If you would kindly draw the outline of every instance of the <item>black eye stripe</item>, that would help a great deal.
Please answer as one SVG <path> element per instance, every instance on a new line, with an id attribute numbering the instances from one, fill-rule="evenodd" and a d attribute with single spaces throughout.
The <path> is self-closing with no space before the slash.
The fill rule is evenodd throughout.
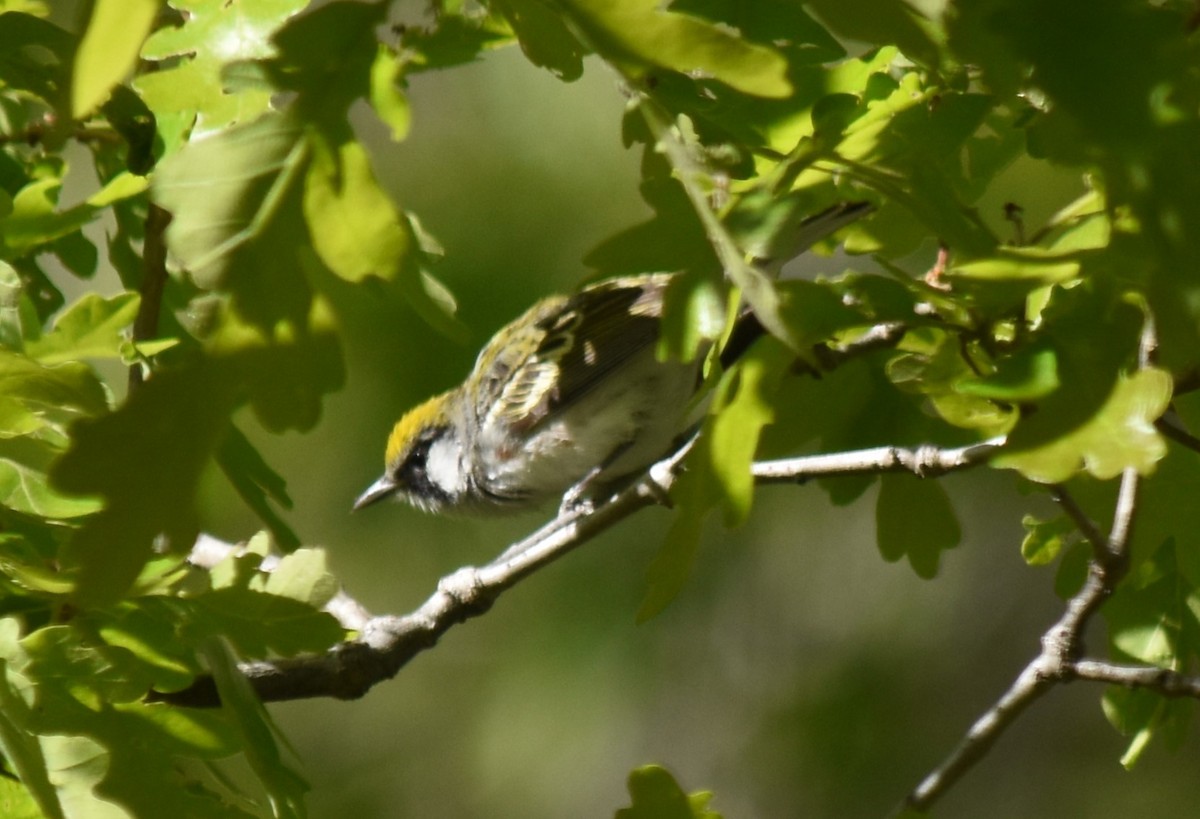
<path id="1" fill-rule="evenodd" d="M 430 498 L 438 502 L 447 503 L 452 500 L 451 495 L 441 487 L 429 479 L 427 465 L 430 450 L 433 443 L 447 433 L 444 426 L 423 431 L 418 438 L 407 456 L 397 465 L 393 477 L 397 483 L 405 488 L 406 492 L 414 496 Z"/>

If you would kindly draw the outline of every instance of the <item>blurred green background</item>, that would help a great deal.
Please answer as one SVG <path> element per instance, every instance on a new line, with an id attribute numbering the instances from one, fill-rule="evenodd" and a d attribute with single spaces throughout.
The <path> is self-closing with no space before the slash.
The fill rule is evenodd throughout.
<path id="1" fill-rule="evenodd" d="M 978 712 L 989 706 L 1036 650 L 1038 637 L 1060 611 L 1049 570 L 1026 569 L 1019 555 L 1022 514 L 1040 501 L 1019 494 L 1015 479 L 983 472 L 945 479 L 964 528 L 964 544 L 944 557 L 939 578 L 921 582 L 906 564 L 884 564 L 874 546 L 873 491 L 849 508 L 834 508 L 817 486 L 764 489 L 748 527 L 732 533 L 711 525 L 692 581 L 665 614 L 643 626 L 633 623 L 646 571 L 670 516 L 650 509 L 512 590 L 486 616 L 452 630 L 440 644 L 358 702 L 309 701 L 271 706 L 312 786 L 312 817 L 605 817 L 628 802 L 624 781 L 631 768 L 654 761 L 668 766 L 687 790 L 710 789 L 726 818 L 882 816 L 953 748 Z M 396 504 L 350 516 L 351 500 L 380 472 L 385 435 L 402 410 L 460 380 L 491 333 L 541 295 L 575 286 L 588 273 L 580 260 L 590 247 L 650 213 L 638 196 L 638 154 L 620 145 L 621 100 L 614 78 L 593 61 L 580 82 L 564 85 L 509 48 L 472 65 L 412 78 L 413 132 L 396 145 L 364 109 L 357 121 L 385 187 L 444 244 L 447 258 L 435 271 L 456 295 L 473 340 L 466 346 L 436 337 L 398 298 L 344 285 L 338 300 L 347 366 L 347 387 L 327 400 L 321 424 L 308 435 L 269 436 L 246 414 L 241 423 L 287 481 L 297 508 L 287 516 L 306 542 L 327 547 L 332 568 L 353 595 L 376 613 L 410 611 L 433 591 L 438 578 L 462 565 L 483 563 L 542 521 L 533 515 L 484 521 L 432 518 Z M 1062 687 L 1035 705 L 945 800 L 937 814 L 950 817 L 1197 816 L 1200 739 L 1193 735 L 1175 755 L 1156 744 L 1132 773 L 1117 764 L 1125 743 L 1105 722 L 1093 684 Z M 1079 192 L 1079 178 L 1017 166 L 983 202 L 984 217 L 999 226 L 1004 201 L 1017 201 L 1032 226 Z M 209 531 L 228 540 L 243 540 L 259 527 L 214 470 L 207 482 L 202 511 Z M 847 261 L 820 259 L 796 272 L 839 272 Z"/>

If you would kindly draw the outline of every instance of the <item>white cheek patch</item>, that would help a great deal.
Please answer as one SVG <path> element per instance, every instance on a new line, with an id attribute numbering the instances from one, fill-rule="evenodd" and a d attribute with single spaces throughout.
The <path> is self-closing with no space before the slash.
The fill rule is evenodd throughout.
<path id="1" fill-rule="evenodd" d="M 460 465 L 460 450 L 456 443 L 447 436 L 436 441 L 430 447 L 426 462 L 426 473 L 429 481 L 452 496 L 456 496 L 466 489 L 466 476 Z"/>

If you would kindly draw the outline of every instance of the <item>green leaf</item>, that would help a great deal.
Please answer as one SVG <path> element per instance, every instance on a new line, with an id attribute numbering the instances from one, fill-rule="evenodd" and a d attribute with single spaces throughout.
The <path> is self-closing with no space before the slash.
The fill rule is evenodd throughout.
<path id="1" fill-rule="evenodd" d="M 53 561 L 46 556 L 37 552 L 33 545 L 22 536 L 11 534 L 0 534 L 0 571 L 4 574 L 20 588 L 33 593 L 54 596 L 68 595 L 73 589 L 75 585 L 70 578 L 55 570 Z"/>
<path id="2" fill-rule="evenodd" d="M 660 334 L 658 354 L 666 359 L 691 361 L 708 345 L 718 340 L 725 328 L 727 314 L 726 295 L 718 277 L 701 272 L 685 271 L 671 278 L 664 295 L 662 328 Z"/>
<path id="3" fill-rule="evenodd" d="M 702 434 L 709 436 L 708 467 L 720 490 L 725 526 L 741 526 L 749 516 L 754 490 L 754 481 L 751 468 L 763 428 L 775 421 L 774 398 L 782 380 L 794 359 L 789 349 L 777 341 L 764 340 L 750 349 L 718 387 L 710 420 Z"/>
<path id="4" fill-rule="evenodd" d="M 305 548 L 283 557 L 267 576 L 261 590 L 270 594 L 304 603 L 316 609 L 325 606 L 338 591 L 339 586 L 335 577 L 327 571 L 326 554 L 323 549 Z"/>
<path id="5" fill-rule="evenodd" d="M 179 757 L 183 755 L 210 761 L 228 755 L 235 747 L 226 717 L 218 712 L 178 713 L 182 710 L 163 704 L 134 703 L 90 709 L 62 693 L 60 686 L 41 686 L 43 714 L 40 742 L 49 764 L 51 778 L 68 815 L 113 817 L 166 815 L 195 817 L 199 819 L 252 819 L 262 813 L 250 814 L 210 790 L 204 782 L 182 772 Z M 124 808 L 114 814 L 114 800 Z"/>
<path id="6" fill-rule="evenodd" d="M 1112 686 L 1107 689 L 1102 699 L 1102 705 L 1106 718 L 1123 735 L 1132 737 L 1119 762 L 1128 770 L 1136 765 L 1156 735 L 1168 737 L 1178 736 L 1187 730 L 1194 718 L 1195 702 L 1184 698 L 1169 700 L 1152 691 L 1144 689 L 1128 689 Z"/>
<path id="7" fill-rule="evenodd" d="M 24 254 L 37 247 L 77 231 L 96 217 L 95 209 L 75 208 L 64 211 L 57 211 L 57 202 L 62 183 L 61 179 L 49 176 L 30 183 L 17 192 L 13 199 L 12 212 L 0 221 L 0 238 L 6 251 L 14 256 Z"/>
<path id="8" fill-rule="evenodd" d="M 280 596 L 272 591 L 261 591 L 248 588 L 227 587 L 196 597 L 195 602 L 202 615 L 196 617 L 196 628 L 202 631 L 226 636 L 243 656 L 262 658 L 274 653 L 285 656 L 326 650 L 343 638 L 345 632 L 332 616 L 302 601 Z M 285 575 L 285 579 L 276 586 L 291 591 L 303 591 L 302 582 L 309 578 Z M 324 589 L 326 581 L 312 580 L 320 583 Z M 315 589 L 308 593 L 317 597 Z"/>
<path id="9" fill-rule="evenodd" d="M 316 7 L 289 21 L 273 38 L 279 54 L 265 64 L 277 88 L 299 92 L 297 104 L 306 119 L 327 123 L 342 119 L 355 99 L 369 97 L 377 45 L 376 29 L 386 23 L 386 5 L 336 0 Z"/>
<path id="10" fill-rule="evenodd" d="M 0 395 L 7 399 L 19 401 L 28 407 L 51 415 L 51 410 L 58 409 L 63 414 L 71 413 L 75 416 L 97 414 L 107 410 L 107 397 L 104 388 L 89 367 L 77 362 L 70 362 L 49 367 L 43 366 L 27 358 L 0 350 Z"/>
<path id="11" fill-rule="evenodd" d="M 588 44 L 608 60 L 632 72 L 643 73 L 652 68 L 663 68 L 689 75 L 709 76 L 745 94 L 774 98 L 786 97 L 793 89 L 786 75 L 787 61 L 773 49 L 747 42 L 729 31 L 692 16 L 662 10 L 654 0 L 557 0 L 567 15 L 585 36 Z"/>
<path id="12" fill-rule="evenodd" d="M 565 24 L 562 15 L 555 13 L 551 6 L 539 0 L 497 0 L 491 5 L 511 26 L 526 57 L 535 65 L 549 69 L 561 80 L 568 82 L 578 79 L 583 73 L 583 56 L 587 51 Z"/>
<path id="13" fill-rule="evenodd" d="M 94 0 L 87 28 L 80 42 L 73 69 L 71 92 L 71 116 L 76 119 L 84 119 L 109 96 L 111 89 L 127 75 L 137 62 L 138 54 L 144 40 L 149 33 L 159 9 L 158 0 Z"/>
<path id="14" fill-rule="evenodd" d="M 380 43 L 370 73 L 370 103 L 378 118 L 390 128 L 392 140 L 398 142 L 406 139 L 411 123 L 411 109 L 407 98 L 399 86 L 404 66 L 404 59 L 395 52 Z"/>
<path id="15" fill-rule="evenodd" d="M 716 23 L 721 23 L 734 27 L 745 37 L 754 42 L 771 44 L 787 57 L 790 64 L 825 63 L 845 57 L 845 50 L 838 41 L 799 4 L 783 3 L 745 3 L 738 0 L 676 0 L 671 5 L 672 10 L 698 16 Z"/>
<path id="16" fill-rule="evenodd" d="M 228 711 L 241 738 L 243 750 L 250 765 L 267 791 L 274 815 L 280 819 L 298 819 L 305 815 L 303 797 L 309 786 L 299 774 L 284 762 L 274 736 L 275 728 L 264 706 L 253 691 L 247 679 L 238 670 L 233 656 L 221 642 L 214 639 L 207 642 L 204 653 L 218 689 L 224 708 Z"/>
<path id="17" fill-rule="evenodd" d="M 22 696 L 20 691 L 9 682 L 10 666 L 6 659 L 0 658 L 0 747 L 6 763 L 28 791 L 22 795 L 0 793 L 0 809 L 21 802 L 20 795 L 36 804 L 27 806 L 33 810 L 5 810 L 4 815 L 14 818 L 24 816 L 37 819 L 43 815 L 49 819 L 64 819 L 63 809 L 48 775 L 47 764 L 37 740 L 32 731 L 30 705 Z"/>
<path id="18" fill-rule="evenodd" d="M 675 515 L 661 548 L 648 569 L 647 588 L 637 614 L 638 622 L 645 622 L 658 614 L 676 597 L 690 575 L 707 513 L 719 504 L 724 505 L 726 526 L 740 525 L 748 516 L 753 496 L 753 479 L 750 469 L 763 430 L 774 418 L 773 397 L 792 359 L 787 347 L 769 337 L 758 343 L 743 356 L 738 365 L 722 376 L 700 436 L 686 457 L 685 468 L 672 488 Z"/>
<path id="19" fill-rule="evenodd" d="M 86 237 L 81 230 L 62 237 L 52 242 L 47 249 L 55 255 L 64 267 L 80 278 L 89 278 L 93 276 L 98 268 L 99 254 L 95 245 Z"/>
<path id="20" fill-rule="evenodd" d="M 850 4 L 829 0 L 813 0 L 810 5 L 819 17 L 836 33 L 847 39 L 875 45 L 897 45 L 909 57 L 924 62 L 927 66 L 936 67 L 940 61 L 939 41 L 943 36 L 933 22 L 926 18 L 911 4 L 902 0 L 866 0 Z"/>
<path id="21" fill-rule="evenodd" d="M 948 497 L 939 482 L 902 474 L 884 474 L 880 480 L 880 489 L 876 507 L 876 519 L 878 547 L 885 560 L 895 562 L 906 556 L 917 575 L 928 580 L 936 576 L 941 553 L 958 545 L 961 539 L 961 531 Z"/>
<path id="22" fill-rule="evenodd" d="M 286 491 L 286 482 L 267 463 L 240 430 L 231 425 L 216 455 L 217 462 L 228 479 L 243 500 L 269 529 L 280 549 L 289 553 L 300 545 L 300 539 L 290 527 L 277 514 L 269 501 L 273 501 L 287 509 L 292 509 L 292 502 Z"/>
<path id="23" fill-rule="evenodd" d="M 75 36 L 57 25 L 17 9 L 5 9 L 0 18 L 0 41 L 4 46 L 0 51 L 0 76 L 6 86 L 27 90 L 66 117 L 69 107 L 65 92 L 68 87 L 70 66 L 77 45 Z"/>
<path id="24" fill-rule="evenodd" d="M 886 372 L 893 384 L 905 391 L 928 396 L 938 415 L 948 423 L 963 429 L 976 430 L 986 436 L 1002 435 L 1018 420 L 1016 411 L 985 398 L 975 396 L 960 389 L 960 383 L 975 376 L 974 358 L 987 358 L 984 354 L 963 343 L 959 335 L 936 328 L 911 332 L 906 338 L 905 345 L 911 352 L 899 355 L 888 362 Z"/>
<path id="25" fill-rule="evenodd" d="M 218 310 L 215 330 L 209 340 L 209 350 L 223 371 L 220 376 L 241 397 L 249 400 L 260 422 L 270 431 L 279 432 L 289 429 L 308 430 L 320 419 L 322 396 L 341 387 L 344 379 L 344 371 L 332 308 L 326 299 L 320 296 L 309 299 L 305 312 L 292 316 L 262 316 L 267 325 L 243 321 L 235 309 Z M 255 288 L 247 297 L 256 300 L 251 306 L 255 310 L 294 309 L 281 303 L 284 299 L 269 299 L 271 294 Z M 301 255 L 299 272 L 306 272 L 315 262 Z M 264 254 L 269 251 L 269 243 L 260 247 Z"/>
<path id="26" fill-rule="evenodd" d="M 1200 645 L 1191 642 L 1200 633 L 1196 617 L 1188 605 L 1188 598 L 1197 593 L 1179 570 L 1176 545 L 1173 539 L 1166 542 L 1155 554 L 1152 562 L 1143 563 L 1131 580 L 1136 581 L 1139 575 L 1151 577 L 1149 581 L 1125 582 L 1101 610 L 1108 625 L 1110 642 L 1118 655 L 1161 667 L 1182 670 L 1189 655 L 1200 649 Z"/>
<path id="27" fill-rule="evenodd" d="M 674 518 L 661 546 L 647 570 L 646 589 L 636 615 L 636 622 L 644 623 L 660 614 L 679 594 L 691 573 L 707 513 L 719 500 L 711 483 L 711 477 L 698 475 L 698 471 L 689 471 L 680 476 L 672 490 L 672 498 L 676 507 Z M 697 444 L 697 449 L 704 445 L 703 440 Z"/>
<path id="28" fill-rule="evenodd" d="M 107 644 L 127 650 L 141 663 L 146 666 L 153 688 L 159 691 L 181 690 L 193 681 L 201 668 L 197 658 L 195 645 L 181 639 L 181 614 L 179 605 L 168 598 L 151 596 L 121 602 L 110 612 L 90 615 L 96 620 L 97 632 Z"/>
<path id="29" fill-rule="evenodd" d="M 1152 424 L 1165 410 L 1172 391 L 1172 379 L 1165 371 L 1151 367 L 1127 375 L 1135 366 L 1143 315 L 1140 307 L 1086 283 L 1067 289 L 1057 289 L 1041 317 L 1040 342 L 1055 351 L 1058 388 L 1036 403 L 1037 411 L 1025 413 L 1009 437 L 1005 450 L 992 461 L 1001 468 L 1015 468 L 1031 480 L 1058 484 L 1082 470 L 1102 479 L 1114 477 L 1130 466 L 1147 475 L 1166 453 L 1166 446 Z M 1106 332 L 1095 332 L 1099 321 Z"/>
<path id="30" fill-rule="evenodd" d="M 235 402 L 230 382 L 219 366 L 198 367 L 164 372 L 142 385 L 120 409 L 101 418 L 78 423 L 71 448 L 55 465 L 52 474 L 55 485 L 76 494 L 104 496 L 105 509 L 87 520 L 74 534 L 67 562 L 80 570 L 78 596 L 81 603 L 97 604 L 115 601 L 130 587 L 153 552 L 154 539 L 164 532 L 174 548 L 187 548 L 195 539 L 193 498 L 201 473 L 227 426 Z"/>
<path id="31" fill-rule="evenodd" d="M 99 498 L 92 496 L 68 496 L 50 486 L 47 471 L 60 450 L 38 441 L 23 439 L 0 440 L 0 506 L 25 514 L 49 519 L 68 520 L 95 513 L 102 506 Z"/>
<path id="32" fill-rule="evenodd" d="M 42 0 L 0 0 L 0 11 L 7 12 L 18 12 L 39 17 L 45 17 L 49 16 L 50 11 L 47 3 Z"/>
<path id="33" fill-rule="evenodd" d="M 121 333 L 131 325 L 139 309 L 140 298 L 137 293 L 125 292 L 107 299 L 94 293 L 86 294 L 59 316 L 50 332 L 26 345 L 26 353 L 44 365 L 50 365 L 83 358 L 119 358 L 122 344 Z"/>
<path id="34" fill-rule="evenodd" d="M 1033 423 L 1019 424 L 1005 450 L 992 461 L 998 467 L 1016 469 L 1032 480 L 1044 483 L 1061 483 L 1081 470 L 1101 479 L 1114 478 L 1127 468 L 1133 468 L 1142 474 L 1149 474 L 1166 453 L 1166 444 L 1154 427 L 1154 421 L 1166 411 L 1171 399 L 1172 380 L 1169 374 L 1160 369 L 1145 369 L 1128 376 L 1121 376 L 1107 399 L 1091 417 L 1075 428 L 1062 432 L 1059 437 L 1035 444 L 1030 442 L 1042 431 Z M 1047 406 L 1034 420 L 1053 410 Z"/>
<path id="35" fill-rule="evenodd" d="M 513 30 L 503 21 L 492 15 L 477 15 L 460 9 L 460 13 L 443 13 L 436 25 L 429 28 L 408 26 L 401 37 L 402 51 L 409 56 L 408 73 L 424 70 L 443 69 L 477 61 L 481 52 L 513 42 Z"/>
<path id="36" fill-rule="evenodd" d="M 23 781 L 23 775 L 19 774 L 14 778 L 0 778 L 0 812 L 9 819 L 43 819 L 62 815 L 56 814 L 39 804 L 27 789 Z"/>
<path id="37" fill-rule="evenodd" d="M 982 377 L 966 377 L 956 382 L 955 389 L 963 394 L 1007 402 L 1019 402 L 1042 398 L 1053 392 L 1060 386 L 1057 370 L 1057 354 L 1052 348 L 1040 345 L 1031 345 L 999 360 L 993 373 Z"/>
<path id="38" fill-rule="evenodd" d="M 658 152 L 648 151 L 643 158 L 641 196 L 654 212 L 653 218 L 619 232 L 604 240 L 585 255 L 584 263 L 607 276 L 670 270 L 683 270 L 697 274 L 719 274 L 721 269 L 702 225 L 687 196 L 674 176 L 672 168 Z"/>
<path id="39" fill-rule="evenodd" d="M 281 204 L 292 185 L 299 183 L 308 151 L 303 128 L 293 115 L 269 114 L 205 140 L 193 142 L 157 166 L 152 197 L 174 217 L 166 232 L 170 249 L 204 289 L 237 288 L 237 279 L 230 280 L 240 248 L 259 239 L 269 223 L 280 215 Z M 275 264 L 288 264 L 288 255 L 276 253 L 285 257 Z"/>
<path id="40" fill-rule="evenodd" d="M 41 323 L 18 272 L 10 265 L 0 260 L 0 347 L 18 352 L 22 351 L 26 340 L 37 338 L 41 330 Z"/>
<path id="41" fill-rule="evenodd" d="M 350 282 L 359 282 L 368 276 L 390 279 L 399 275 L 412 242 L 407 223 L 389 198 L 378 185 L 365 151 L 349 132 L 339 133 L 312 131 L 309 136 L 312 155 L 305 178 L 304 193 L 304 212 L 315 250 L 330 270 Z"/>
<path id="42" fill-rule="evenodd" d="M 1002 249 L 998 256 L 954 265 L 945 272 L 948 277 L 966 280 L 1027 283 L 1033 286 L 1062 283 L 1078 277 L 1080 270 L 1079 260 L 1054 252 L 1043 252 L 1036 248 Z"/>
<path id="43" fill-rule="evenodd" d="M 721 819 L 721 814 L 707 808 L 712 795 L 707 792 L 699 792 L 688 796 L 682 789 L 669 771 L 658 765 L 646 765 L 631 771 L 628 780 L 628 789 L 632 798 L 632 806 L 615 811 L 615 819 Z"/>
<path id="44" fill-rule="evenodd" d="M 803 349 L 815 344 L 831 340 L 837 333 L 855 326 L 869 325 L 870 321 L 859 311 L 847 305 L 838 289 L 825 282 L 815 282 L 793 279 L 779 282 L 777 286 L 781 299 L 780 314 Z"/>
<path id="45" fill-rule="evenodd" d="M 1021 545 L 1021 554 L 1029 566 L 1046 565 L 1054 561 L 1067 543 L 1077 537 L 1077 531 L 1072 521 L 1064 516 L 1043 521 L 1026 514 L 1021 520 L 1026 533 Z"/>
<path id="46" fill-rule="evenodd" d="M 0 242 L 5 250 L 15 256 L 20 255 L 75 233 L 114 203 L 137 196 L 148 187 L 147 179 L 127 173 L 120 173 L 83 203 L 61 211 L 56 208 L 63 179 L 53 176 L 49 176 L 30 183 L 17 192 L 13 200 L 13 209 L 7 218 L 0 219 Z"/>
<path id="47" fill-rule="evenodd" d="M 140 74 L 132 83 L 159 120 L 159 130 L 168 146 L 174 149 L 189 130 L 193 138 L 224 129 L 238 122 L 249 122 L 268 110 L 272 90 L 266 85 L 232 88 L 224 81 L 222 74 L 226 67 L 238 62 L 268 58 L 275 54 L 270 37 L 289 18 L 307 5 L 307 0 L 242 0 L 234 4 L 221 0 L 181 0 L 171 4 L 186 11 L 181 26 L 160 28 L 147 40 L 142 53 L 143 59 L 159 63 L 159 70 Z"/>

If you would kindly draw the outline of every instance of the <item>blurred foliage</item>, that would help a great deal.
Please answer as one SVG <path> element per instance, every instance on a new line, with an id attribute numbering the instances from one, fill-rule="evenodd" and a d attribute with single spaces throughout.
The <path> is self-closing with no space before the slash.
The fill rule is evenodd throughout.
<path id="1" fill-rule="evenodd" d="M 1165 442 L 1158 419 L 1196 431 L 1194 388 L 1200 367 L 1200 165 L 1200 64 L 1191 2 L 964 0 L 923 12 L 899 0 L 751 4 L 724 0 L 504 0 L 438 3 L 396 26 L 388 3 L 285 0 L 93 0 L 75 27 L 54 19 L 46 3 L 0 0 L 0 745 L 6 769 L 0 803 L 13 816 L 301 816 L 306 793 L 267 714 L 246 689 L 235 662 L 324 650 L 347 636 L 321 608 L 337 588 L 320 552 L 285 519 L 292 494 L 248 428 L 310 433 L 347 377 L 344 349 L 357 304 L 384 295 L 424 322 L 422 348 L 465 334 L 449 289 L 433 274 L 441 246 L 383 185 L 359 115 L 366 110 L 392 142 L 422 123 L 407 94 L 419 73 L 461 68 L 506 45 L 565 82 L 580 78 L 586 57 L 609 66 L 627 99 L 622 136 L 641 151 L 641 191 L 649 218 L 600 240 L 585 258 L 595 276 L 675 269 L 662 350 L 684 357 L 725 336 L 726 318 L 746 303 L 771 333 L 719 379 L 638 612 L 643 619 L 663 611 L 693 577 L 708 513 L 719 508 L 728 527 L 754 522 L 753 458 L 881 445 L 960 445 L 1005 434 L 1008 444 L 990 467 L 1016 474 L 1023 485 L 1064 484 L 1097 522 L 1112 518 L 1114 476 L 1133 468 L 1144 476 L 1129 577 L 1103 608 L 1112 658 L 1193 672 L 1200 652 L 1200 546 L 1193 493 L 1200 479 L 1197 451 Z M 962 535 L 960 499 L 939 484 L 889 475 L 873 494 L 879 554 L 931 579 Z M 845 201 L 871 202 L 875 212 L 815 248 L 828 253 L 840 242 L 863 263 L 815 281 L 779 280 L 772 274 L 797 251 L 803 218 Z M 209 572 L 185 560 L 206 519 L 198 503 L 214 473 L 269 533 Z M 1131 741 L 1121 761 L 1131 766 L 1157 736 L 1176 747 L 1188 731 L 1193 703 L 1116 690 L 1104 696 L 1104 714 Z M 1026 515 L 1021 555 L 1033 566 L 1057 563 L 1060 593 L 1077 586 L 1085 553 L 1071 526 L 1037 508 Z M 1076 179 L 1078 197 L 1051 214 L 986 213 L 1014 164 L 1033 177 Z M 663 769 L 648 766 L 631 775 L 629 816 L 713 816 L 706 794 L 687 796 Z M 792 363 L 813 358 L 812 345 L 850 342 L 881 322 L 902 322 L 904 338 L 815 382 Z M 210 712 L 186 711 L 146 697 L 187 687 L 201 672 L 213 675 L 226 706 Z M 850 504 L 872 488 L 868 477 L 820 482 L 833 504 Z M 270 546 L 289 553 L 270 574 L 259 567 Z M 96 277 L 102 258 L 119 291 L 105 295 Z M 488 141 L 462 114 L 469 145 Z M 423 351 L 396 366 L 421 370 Z M 241 778 L 216 766 L 237 757 Z"/>

